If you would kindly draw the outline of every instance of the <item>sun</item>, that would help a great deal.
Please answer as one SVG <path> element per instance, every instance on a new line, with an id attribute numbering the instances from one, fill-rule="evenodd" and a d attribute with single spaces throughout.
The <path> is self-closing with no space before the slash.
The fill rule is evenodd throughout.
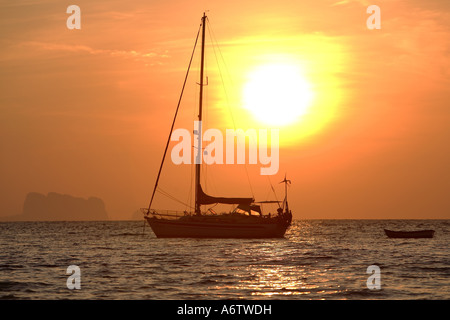
<path id="1" fill-rule="evenodd" d="M 243 104 L 244 108 L 251 112 L 258 121 L 264 124 L 272 126 L 283 126 L 291 124 L 298 121 L 303 115 L 307 114 L 314 97 L 313 91 L 310 84 L 302 73 L 301 68 L 293 64 L 270 64 L 260 66 L 251 71 L 248 76 L 248 80 L 243 89 Z"/>

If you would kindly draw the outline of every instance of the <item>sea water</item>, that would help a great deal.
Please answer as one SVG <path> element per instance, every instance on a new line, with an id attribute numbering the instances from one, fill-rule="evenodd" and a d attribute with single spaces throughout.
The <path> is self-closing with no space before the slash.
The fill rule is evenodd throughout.
<path id="1" fill-rule="evenodd" d="M 50 299 L 113 299 L 154 300 L 247 299 L 251 300 L 282 299 L 328 299 L 333 300 L 390 299 L 450 299 L 450 220 L 295 220 L 283 239 L 158 239 L 143 221 L 67 222 L 0 222 L 0 299 Z M 389 239 L 384 233 L 383 228 L 397 230 L 434 229 L 436 233 L 433 239 Z M 378 286 L 371 286 L 374 282 L 368 278 L 377 276 Z M 69 285 L 78 280 L 79 290 Z M 373 266 L 378 267 L 378 274 L 372 273 Z M 71 267 L 78 267 L 77 274 Z"/>

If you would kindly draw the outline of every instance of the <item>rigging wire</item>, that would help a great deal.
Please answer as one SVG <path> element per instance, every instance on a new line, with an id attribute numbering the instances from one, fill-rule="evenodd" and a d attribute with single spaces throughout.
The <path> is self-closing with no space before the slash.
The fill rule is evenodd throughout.
<path id="1" fill-rule="evenodd" d="M 207 170 L 210 169 L 209 165 L 202 161 L 202 165 L 201 167 L 204 173 L 202 176 L 203 178 L 203 184 L 207 193 L 210 187 L 217 193 L 217 189 L 214 181 L 213 170 Z M 205 129 L 204 124 L 209 122 L 210 116 L 209 108 L 210 102 L 210 92 L 208 87 L 204 92 L 205 104 L 207 107 L 203 109 L 204 113 L 203 114 L 203 119 L 205 119 L 202 125 L 202 128 Z M 204 70 L 206 79 L 206 88 L 209 84 L 209 79 L 208 75 L 209 70 L 208 65 L 208 56 L 205 56 L 205 66 Z M 206 148 L 202 146 L 202 158 L 204 160 L 210 156 L 210 154 L 205 154 Z M 210 45 L 213 46 L 212 40 Z M 204 44 L 208 46 L 208 43 Z"/>
<path id="2" fill-rule="evenodd" d="M 191 165 L 190 168 L 190 187 L 188 195 L 189 201 L 188 200 L 189 206 L 191 209 L 194 201 L 195 204 L 195 195 L 193 190 L 195 187 L 195 166 Z M 192 104 L 194 105 L 198 104 L 199 98 L 199 93 L 196 86 L 192 86 L 193 97 Z M 200 76 L 201 61 L 199 58 L 197 62 L 196 60 L 196 69 L 195 79 L 198 79 Z M 198 110 L 195 108 L 191 108 L 192 114 L 192 119 L 197 119 L 198 115 Z M 191 149 L 194 160 L 197 150 L 193 144 L 191 148 Z M 201 24 L 200 27 L 202 26 Z M 191 160 L 192 162 L 192 157 Z"/>
<path id="3" fill-rule="evenodd" d="M 208 17 L 207 16 L 208 25 L 208 30 L 211 40 L 213 51 L 215 56 L 219 71 L 219 73 L 224 90 L 227 103 L 228 110 L 233 124 L 234 130 L 236 130 L 236 124 L 230 106 L 230 100 L 226 88 L 219 61 L 216 51 L 215 46 L 216 46 L 223 64 L 225 68 L 228 78 L 232 82 L 228 68 L 226 64 L 219 45 L 212 28 Z M 255 198 L 253 189 L 249 175 L 247 165 L 245 162 L 244 166 L 251 193 L 253 198 Z"/>
<path id="4" fill-rule="evenodd" d="M 159 187 L 157 190 L 158 192 L 172 200 L 184 205 L 187 207 L 192 208 L 190 209 L 195 208 L 189 205 L 189 204 L 178 199 L 167 192 Z"/>
<path id="5" fill-rule="evenodd" d="M 199 28 L 192 53 L 186 74 L 182 89 L 177 106 L 172 124 L 168 138 L 163 156 L 160 167 L 155 184 L 151 199 L 148 208 L 148 212 L 150 212 L 151 207 L 157 187 L 167 152 L 174 126 L 181 102 L 184 91 L 188 77 L 195 50 L 200 32 L 200 26 Z"/>
<path id="6" fill-rule="evenodd" d="M 202 143 L 202 158 L 201 169 L 203 173 L 202 176 L 203 181 L 204 191 L 208 192 L 210 186 L 217 194 L 217 189 L 214 181 L 213 170 L 208 170 L 209 166 L 203 160 L 210 156 L 210 154 L 205 154 L 205 149 Z M 203 108 L 203 118 L 202 129 L 206 129 L 205 128 L 204 124 L 209 122 L 209 107 Z M 205 56 L 204 62 L 205 64 L 204 73 L 205 71 L 206 84 L 203 85 L 207 87 L 209 83 L 208 70 L 208 56 Z M 209 106 L 210 104 L 210 93 L 208 89 L 204 90 L 204 105 Z M 211 40 L 210 44 L 212 48 L 214 45 Z M 205 43 L 205 46 L 209 44 Z"/>
<path id="7" fill-rule="evenodd" d="M 271 189 L 273 192 L 279 208 L 281 208 L 280 204 L 278 199 L 274 188 L 271 182 L 270 177 L 268 174 L 267 177 L 268 178 Z"/>

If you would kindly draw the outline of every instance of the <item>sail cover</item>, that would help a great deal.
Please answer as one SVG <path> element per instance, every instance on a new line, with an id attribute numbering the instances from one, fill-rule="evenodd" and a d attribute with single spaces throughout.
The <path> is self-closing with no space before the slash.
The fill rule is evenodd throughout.
<path id="1" fill-rule="evenodd" d="M 216 197 L 210 196 L 203 192 L 201 185 L 199 185 L 199 189 L 198 192 L 199 192 L 197 200 L 200 205 L 212 204 L 216 203 L 229 204 L 237 204 L 248 205 L 248 206 L 252 203 L 254 199 L 252 198 L 234 198 Z"/>

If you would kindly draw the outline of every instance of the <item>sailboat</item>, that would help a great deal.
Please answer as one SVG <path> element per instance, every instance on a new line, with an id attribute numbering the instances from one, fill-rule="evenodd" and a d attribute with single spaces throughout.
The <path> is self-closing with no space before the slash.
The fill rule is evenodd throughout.
<path id="1" fill-rule="evenodd" d="M 167 152 L 181 100 L 180 96 L 170 132 L 148 208 L 143 208 L 144 217 L 158 238 L 282 238 L 292 221 L 292 213 L 288 206 L 287 193 L 287 188 L 291 181 L 284 178 L 283 182 L 285 186 L 285 196 L 283 202 L 274 200 L 255 202 L 253 198 L 231 197 L 216 197 L 207 194 L 203 191 L 200 178 L 201 174 L 201 167 L 199 163 L 195 163 L 195 204 L 194 211 L 181 213 L 167 210 L 157 210 L 152 208 L 152 204 Z M 207 17 L 204 12 L 201 23 L 202 38 L 200 70 L 198 121 L 202 121 L 204 74 L 205 40 L 205 28 Z M 203 210 L 204 206 L 212 204 L 232 204 L 235 209 L 224 213 L 217 213 L 211 209 Z M 278 209 L 272 214 L 263 214 L 261 208 L 263 203 L 278 203 Z M 200 31 L 199 29 L 188 69 L 189 71 Z M 186 75 L 182 92 L 186 84 L 187 75 Z"/>

